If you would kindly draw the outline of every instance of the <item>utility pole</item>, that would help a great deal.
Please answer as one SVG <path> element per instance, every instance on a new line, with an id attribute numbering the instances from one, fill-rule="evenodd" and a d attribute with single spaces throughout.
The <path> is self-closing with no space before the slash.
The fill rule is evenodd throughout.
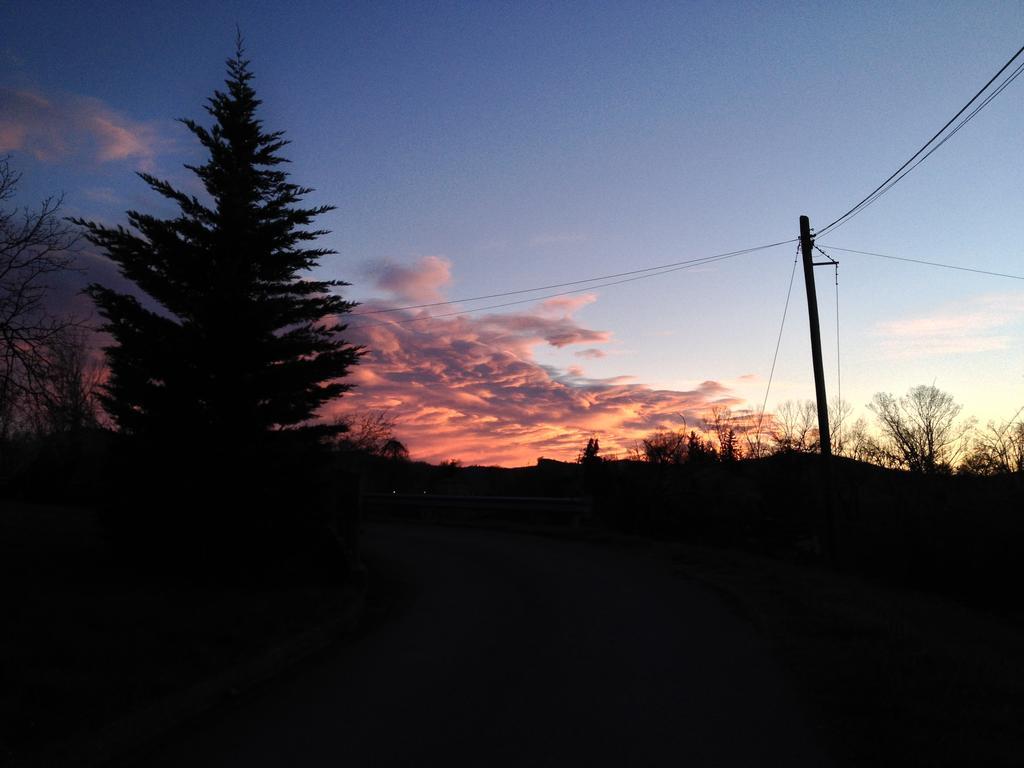
<path id="1" fill-rule="evenodd" d="M 822 477 L 823 549 L 828 562 L 834 567 L 838 567 L 838 558 L 833 491 L 833 468 L 826 394 L 824 378 L 818 311 L 813 268 L 813 243 L 808 216 L 800 216 L 800 240 L 807 298 L 818 417 Z"/>
<path id="2" fill-rule="evenodd" d="M 822 456 L 827 457 L 832 456 L 825 384 L 823 368 L 819 322 L 813 267 L 813 240 L 810 233 L 809 217 L 800 215 L 800 239 L 808 308 L 818 419 L 820 447 Z"/>

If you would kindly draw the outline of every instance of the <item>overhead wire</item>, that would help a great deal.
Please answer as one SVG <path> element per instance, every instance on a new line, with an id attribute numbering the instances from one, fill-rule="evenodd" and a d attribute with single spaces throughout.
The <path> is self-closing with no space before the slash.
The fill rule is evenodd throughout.
<path id="1" fill-rule="evenodd" d="M 706 257 L 588 278 L 465 298 L 353 312 L 351 316 L 355 317 L 431 308 L 544 291 L 571 286 L 586 286 L 580 288 L 480 307 L 398 320 L 359 322 L 348 326 L 352 329 L 374 325 L 402 325 L 496 309 L 559 297 L 659 276 L 794 242 L 799 238 L 786 240 Z M 995 90 L 990 93 L 948 133 L 944 134 L 1024 52 L 1023 45 L 956 114 L 906 161 L 858 203 L 816 233 L 820 238 L 848 221 L 876 201 L 941 147 L 1024 72 L 1024 63 L 1019 64 Z M 834 250 L 1013 279 L 1024 279 L 1024 276 L 845 248 L 829 245 Z M 764 414 L 773 380 L 792 291 L 799 249 L 792 270 L 767 386 L 758 421 L 758 442 L 760 437 Z M 840 321 L 839 310 L 838 265 L 836 261 L 835 282 L 836 296 L 837 372 L 837 390 L 841 394 L 841 355 L 839 343 Z M 834 262 L 828 254 L 818 248 L 820 252 Z"/>
<path id="2" fill-rule="evenodd" d="M 904 170 L 898 176 L 887 183 L 843 222 L 833 228 L 837 228 L 851 219 L 873 204 L 883 195 L 915 169 L 951 138 L 983 109 L 993 99 L 997 96 L 1024 71 L 1024 61 L 1000 85 L 997 89 L 990 94 L 970 113 L 925 154 Z"/>
<path id="3" fill-rule="evenodd" d="M 928 157 L 933 152 L 968 122 L 1021 74 L 1024 64 L 1014 70 L 1008 78 L 973 111 L 948 135 L 928 152 L 929 147 L 985 93 L 988 89 L 1013 63 L 1024 51 L 1023 45 L 986 83 L 973 97 L 906 161 L 865 197 L 846 212 L 817 232 L 819 237 L 842 225 L 880 197 Z M 916 164 L 914 161 L 927 151 Z"/>
<path id="4" fill-rule="evenodd" d="M 926 153 L 889 183 L 869 201 L 856 212 L 854 216 L 858 214 L 868 207 L 922 163 L 969 122 L 1024 71 L 1024 62 L 1022 62 L 995 91 L 990 94 L 970 113 Z"/>
<path id="5" fill-rule="evenodd" d="M 841 349 L 839 283 L 838 276 L 838 261 L 835 268 L 836 322 L 836 353 L 837 375 L 837 390 L 836 409 L 837 423 L 836 428 L 837 444 L 842 445 L 842 424 L 844 416 L 842 403 L 841 372 Z"/>
<path id="6" fill-rule="evenodd" d="M 1017 280 L 1024 280 L 1024 275 L 1019 275 L 980 269 L 925 260 L 846 248 L 829 244 L 827 247 L 832 250 L 881 258 L 886 259 L 960 271 Z"/>
<path id="7" fill-rule="evenodd" d="M 630 282 L 666 274 L 731 258 L 731 256 L 718 256 L 690 262 L 685 265 L 655 273 L 646 274 L 571 290 L 537 296 L 529 298 L 438 314 L 426 315 L 398 320 L 367 321 L 350 325 L 349 328 L 355 328 L 371 326 L 402 325 L 439 319 L 536 302 L 542 300 L 581 293 L 596 289 Z M 444 302 L 451 305 L 459 302 Z"/>
<path id="8" fill-rule="evenodd" d="M 675 263 L 658 267 L 635 270 L 599 277 L 548 286 L 550 288 L 566 285 L 576 285 L 602 280 L 609 281 L 571 290 L 557 292 L 529 298 L 438 314 L 426 315 L 398 320 L 368 321 L 349 324 L 348 328 L 353 329 L 362 327 L 392 325 L 402 325 L 456 316 L 529 303 L 588 291 L 664 275 L 679 271 L 722 261 L 755 252 L 794 242 L 797 238 Z M 368 315 L 380 311 L 397 311 L 449 305 L 490 298 L 536 292 L 546 288 L 540 287 L 499 293 L 465 299 L 447 301 L 352 314 L 352 316 Z M 617 280 L 608 279 L 624 275 L 630 276 Z"/>
<path id="9" fill-rule="evenodd" d="M 839 262 L 815 243 L 814 248 L 827 258 L 834 265 L 835 301 L 836 352 L 836 373 L 837 379 L 836 410 L 837 422 L 835 426 L 837 444 L 841 444 L 843 414 L 842 410 L 841 385 L 841 352 L 839 286 L 838 274 Z"/>
<path id="10" fill-rule="evenodd" d="M 782 315 L 780 326 L 762 406 L 758 415 L 756 443 L 760 451 L 763 418 L 774 375 L 785 323 L 789 307 L 798 259 L 800 254 L 800 246 L 798 245 L 794 259 Z"/>
<path id="11" fill-rule="evenodd" d="M 767 249 L 795 241 L 791 239 L 713 255 L 708 257 L 704 257 L 622 272 L 535 287 L 488 294 L 471 297 L 364 311 L 350 313 L 354 316 L 388 313 L 456 304 L 523 294 L 607 280 L 661 270 L 668 270 L 686 265 L 703 263 L 708 260 L 736 256 Z"/>

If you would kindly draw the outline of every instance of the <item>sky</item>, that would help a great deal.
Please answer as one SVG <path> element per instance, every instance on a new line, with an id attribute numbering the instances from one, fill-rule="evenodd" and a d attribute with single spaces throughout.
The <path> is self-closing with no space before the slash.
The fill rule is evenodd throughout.
<path id="1" fill-rule="evenodd" d="M 622 453 L 652 429 L 696 427 L 712 407 L 757 408 L 814 396 L 805 292 L 799 269 L 782 324 L 797 245 L 793 243 L 612 286 L 598 282 L 494 299 L 375 314 L 377 310 L 517 291 L 670 264 L 796 238 L 800 214 L 820 229 L 868 194 L 940 128 L 1024 44 L 1024 3 L 447 3 L 243 2 L 148 4 L 105 2 L 14 3 L 0 7 L 0 150 L 22 174 L 18 203 L 26 206 L 63 192 L 65 213 L 113 224 L 124 223 L 127 208 L 171 216 L 175 212 L 133 173 L 147 170 L 190 192 L 199 188 L 183 164 L 203 160 L 196 142 L 176 118 L 206 119 L 203 103 L 221 85 L 238 26 L 244 37 L 266 128 L 286 130 L 292 180 L 316 190 L 306 200 L 337 206 L 319 222 L 332 232 L 321 243 L 338 252 L 321 263 L 319 276 L 351 282 L 343 295 L 359 302 L 346 336 L 370 350 L 351 380 L 358 386 L 328 409 L 332 416 L 386 408 L 414 458 L 516 466 L 547 458 L 573 459 L 591 435 L 610 453 Z M 1024 275 L 1023 77 L 887 195 L 817 243 L 840 262 L 838 290 L 832 268 L 816 268 L 826 386 L 862 416 L 873 395 L 930 383 L 948 392 L 979 422 L 1011 418 L 1024 403 L 1024 282 L 830 250 L 831 246 Z M 100 254 L 85 252 L 81 280 L 113 281 L 112 267 Z M 767 386 L 781 326 L 781 342 L 770 390 Z"/>

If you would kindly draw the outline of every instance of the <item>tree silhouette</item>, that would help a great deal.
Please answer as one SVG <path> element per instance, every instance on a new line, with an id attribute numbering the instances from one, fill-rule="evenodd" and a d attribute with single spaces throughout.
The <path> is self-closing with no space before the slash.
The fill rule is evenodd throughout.
<path id="1" fill-rule="evenodd" d="M 642 440 L 643 458 L 651 464 L 672 464 L 676 465 L 684 463 L 687 458 L 687 444 L 685 436 L 680 432 L 665 430 L 660 430 L 649 435 Z"/>
<path id="2" fill-rule="evenodd" d="M 984 429 L 977 432 L 972 448 L 960 469 L 977 474 L 988 475 L 1016 473 L 1024 475 L 1024 420 L 1022 416 L 1024 408 L 1020 408 L 1010 420 L 999 422 L 989 421 Z"/>
<path id="3" fill-rule="evenodd" d="M 722 439 L 720 447 L 720 461 L 727 462 L 735 461 L 739 459 L 739 444 L 734 429 L 729 428 Z"/>
<path id="4" fill-rule="evenodd" d="M 591 437 L 578 456 L 577 463 L 587 465 L 601 462 L 602 460 L 599 455 L 600 449 L 598 438 Z"/>
<path id="5" fill-rule="evenodd" d="M 687 461 L 694 463 L 699 463 L 717 460 L 717 454 L 713 443 L 709 440 L 704 440 L 692 429 L 686 439 L 686 453 Z"/>
<path id="6" fill-rule="evenodd" d="M 73 267 L 72 249 L 78 234 L 61 219 L 62 197 L 51 197 L 43 200 L 38 209 L 8 207 L 7 203 L 14 198 L 21 175 L 11 168 L 9 157 L 0 157 L 0 444 L 9 436 L 17 419 L 38 405 L 52 372 L 53 351 L 60 348 L 79 323 L 72 318 L 55 316 L 46 305 L 51 279 Z"/>
<path id="7" fill-rule="evenodd" d="M 395 422 L 385 408 L 384 410 L 366 410 L 356 414 L 345 414 L 336 416 L 334 422 L 339 432 L 334 439 L 334 445 L 341 450 L 359 452 L 378 456 L 383 455 L 385 446 L 392 441 L 398 442 L 395 433 Z"/>
<path id="8" fill-rule="evenodd" d="M 770 433 L 777 450 L 781 452 L 816 452 L 820 450 L 820 444 L 818 432 L 816 403 L 812 400 L 794 401 L 789 400 L 779 404 L 772 416 Z"/>
<path id="9" fill-rule="evenodd" d="M 409 460 L 409 451 L 405 444 L 395 438 L 391 438 L 384 443 L 379 454 L 384 458 L 392 462 L 405 461 Z"/>
<path id="10" fill-rule="evenodd" d="M 43 435 L 74 435 L 99 426 L 95 395 L 103 376 L 102 366 L 91 358 L 88 335 L 83 330 L 67 330 L 57 338 L 47 351 L 48 364 L 46 377 L 33 412 L 36 433 Z"/>
<path id="11" fill-rule="evenodd" d="M 118 265 L 122 274 L 160 306 L 152 308 L 138 298 L 94 283 L 88 288 L 115 343 L 106 349 L 111 376 L 100 399 L 122 431 L 132 434 L 161 436 L 180 432 L 232 442 L 295 426 L 307 434 L 323 435 L 336 427 L 308 424 L 320 405 L 348 389 L 341 381 L 361 352 L 336 336 L 345 326 L 331 322 L 355 306 L 330 292 L 346 282 L 300 277 L 332 252 L 309 244 L 326 232 L 306 228 L 315 217 L 331 210 L 332 206 L 302 207 L 297 204 L 310 190 L 288 182 L 279 152 L 287 143 L 280 132 L 265 132 L 255 113 L 260 104 L 250 84 L 252 77 L 240 46 L 228 64 L 227 92 L 216 91 L 205 109 L 215 120 L 210 130 L 191 120 L 182 120 L 210 155 L 202 166 L 187 166 L 199 179 L 211 199 L 207 204 L 148 174 L 139 174 L 154 191 L 178 204 L 181 213 L 171 220 L 128 211 L 132 231 L 83 221 L 88 237 Z"/>
<path id="12" fill-rule="evenodd" d="M 868 407 L 876 416 L 881 437 L 876 449 L 878 459 L 884 464 L 905 468 L 913 472 L 929 474 L 950 472 L 967 447 L 967 437 L 973 425 L 971 421 L 956 422 L 962 407 L 950 395 L 931 385 L 921 385 L 911 388 L 905 396 L 897 398 L 888 393 L 876 393 Z"/>
<path id="13" fill-rule="evenodd" d="M 239 39 L 235 56 L 227 62 L 226 91 L 215 91 L 205 108 L 214 121 L 209 129 L 189 119 L 182 120 L 209 155 L 204 164 L 189 167 L 207 192 L 203 201 L 149 174 L 139 174 L 152 190 L 177 204 L 179 215 L 166 220 L 132 210 L 127 213 L 130 229 L 79 220 L 89 241 L 101 248 L 142 295 L 130 295 L 95 283 L 88 287 L 114 343 L 105 348 L 110 374 L 99 399 L 123 434 L 146 456 L 144 470 L 167 483 L 193 482 L 192 496 L 213 479 L 235 489 L 249 485 L 251 497 L 261 496 L 253 487 L 276 482 L 267 472 L 279 473 L 280 457 L 315 448 L 324 438 L 344 427 L 312 422 L 320 406 L 349 389 L 341 380 L 363 351 L 338 337 L 346 327 L 337 321 L 355 306 L 331 292 L 346 282 L 310 278 L 309 271 L 332 252 L 312 243 L 326 232 L 308 226 L 332 206 L 302 207 L 299 202 L 312 190 L 292 184 L 280 167 L 286 160 L 278 153 L 288 143 L 281 132 L 267 132 L 255 114 L 260 104 L 251 85 L 252 76 Z M 305 466 L 305 460 L 291 460 L 294 467 Z"/>

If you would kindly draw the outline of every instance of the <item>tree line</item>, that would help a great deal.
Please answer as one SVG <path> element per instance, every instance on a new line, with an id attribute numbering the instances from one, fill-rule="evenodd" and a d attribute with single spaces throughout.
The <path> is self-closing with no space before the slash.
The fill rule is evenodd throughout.
<path id="1" fill-rule="evenodd" d="M 874 419 L 873 425 L 864 416 L 851 421 L 852 408 L 843 400 L 829 406 L 830 435 L 833 454 L 885 467 L 921 474 L 950 474 L 955 472 L 982 475 L 1024 473 L 1024 407 L 1008 419 L 979 426 L 973 418 L 961 418 L 962 406 L 949 394 L 932 385 L 918 385 L 900 397 L 883 391 L 875 395 L 867 406 Z M 816 403 L 812 400 L 791 400 L 779 404 L 773 413 L 735 412 L 726 407 L 715 406 L 693 429 L 683 421 L 681 428 L 656 430 L 634 444 L 621 458 L 657 464 L 677 465 L 713 461 L 727 462 L 782 453 L 820 453 L 820 442 Z M 577 460 L 582 464 L 599 461 L 599 440 L 594 436 L 581 451 Z"/>
<path id="2" fill-rule="evenodd" d="M 98 415 L 92 397 L 99 372 L 88 361 L 87 329 L 81 318 L 55 313 L 47 302 L 53 281 L 73 268 L 79 233 L 61 217 L 62 197 L 48 197 L 35 209 L 8 205 L 15 198 L 21 175 L 12 168 L 9 156 L 0 158 L 0 446 L 16 434 L 27 432 L 62 432 L 95 425 Z"/>

